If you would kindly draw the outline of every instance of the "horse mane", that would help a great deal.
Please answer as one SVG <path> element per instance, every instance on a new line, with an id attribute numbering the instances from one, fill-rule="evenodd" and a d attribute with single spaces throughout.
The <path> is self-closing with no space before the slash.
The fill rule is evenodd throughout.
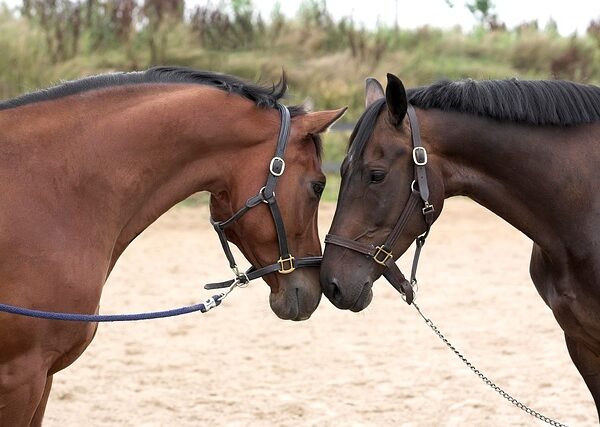
<path id="1" fill-rule="evenodd" d="M 247 82 L 239 78 L 226 74 L 180 67 L 155 67 L 144 71 L 103 74 L 65 82 L 49 88 L 25 94 L 18 97 L 0 102 L 0 110 L 4 110 L 43 101 L 47 101 L 94 90 L 118 86 L 142 84 L 163 83 L 186 83 L 207 85 L 230 93 L 234 93 L 252 101 L 258 106 L 264 108 L 275 108 L 277 103 L 285 96 L 287 88 L 287 79 L 284 71 L 278 83 L 270 85 L 262 85 Z M 288 107 L 292 116 L 305 114 L 307 110 L 304 104 Z"/>
<path id="2" fill-rule="evenodd" d="M 478 81 L 470 79 L 455 81 L 443 80 L 429 86 L 407 89 L 407 95 L 410 103 L 424 109 L 440 109 L 446 111 L 454 111 L 492 118 L 497 120 L 536 125 L 572 126 L 600 121 L 600 87 L 575 83 L 568 81 L 538 80 L 521 80 L 515 78 L 503 80 L 486 80 Z"/>
<path id="3" fill-rule="evenodd" d="M 417 107 L 425 109 L 439 109 L 445 111 L 453 111 L 491 118 L 495 120 L 535 125 L 572 126 L 600 121 L 600 87 L 565 81 L 537 80 L 519 80 L 514 78 L 505 80 L 486 80 L 478 81 L 470 79 L 455 81 L 443 80 L 429 86 L 407 89 L 407 96 L 410 103 Z M 360 158 L 375 126 L 378 117 L 386 102 L 384 97 L 373 103 L 363 112 L 352 133 L 348 147 L 348 156 Z"/>

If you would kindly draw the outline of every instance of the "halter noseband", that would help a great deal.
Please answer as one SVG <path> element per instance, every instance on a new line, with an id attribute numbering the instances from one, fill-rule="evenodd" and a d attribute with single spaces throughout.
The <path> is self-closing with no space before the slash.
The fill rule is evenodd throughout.
<path id="1" fill-rule="evenodd" d="M 366 255 L 385 268 L 383 275 L 392 285 L 396 289 L 403 294 L 407 303 L 411 304 L 414 298 L 414 288 L 417 284 L 416 273 L 419 257 L 434 218 L 434 206 L 429 203 L 429 190 L 426 172 L 426 165 L 428 161 L 427 153 L 421 142 L 418 120 L 414 108 L 409 104 L 407 110 L 413 148 L 412 155 L 415 177 L 411 184 L 411 192 L 402 212 L 393 229 L 383 244 L 378 246 L 359 242 L 355 240 L 331 234 L 326 234 L 325 243 L 344 247 Z M 410 283 L 406 279 L 396 264 L 392 250 L 411 216 L 419 201 L 423 202 L 422 212 L 426 226 L 426 231 L 415 239 L 416 248 L 412 266 Z"/>
<path id="2" fill-rule="evenodd" d="M 280 104 L 276 104 L 281 116 L 281 123 L 275 153 L 269 164 L 269 174 L 265 185 L 253 196 L 248 199 L 243 207 L 225 221 L 215 221 L 211 217 L 210 221 L 218 235 L 221 244 L 230 266 L 235 275 L 235 279 L 223 282 L 207 284 L 204 289 L 214 289 L 228 287 L 235 282 L 241 285 L 247 284 L 252 280 L 259 278 L 271 273 L 289 274 L 297 268 L 319 266 L 321 261 L 321 256 L 296 258 L 290 254 L 284 225 L 280 210 L 276 200 L 275 189 L 278 178 L 285 172 L 285 162 L 284 157 L 289 137 L 291 124 L 291 117 L 288 108 Z M 276 262 L 267 266 L 258 268 L 252 267 L 244 272 L 240 272 L 225 234 L 225 228 L 236 222 L 252 208 L 261 204 L 266 202 L 272 215 L 277 235 L 280 257 Z"/>

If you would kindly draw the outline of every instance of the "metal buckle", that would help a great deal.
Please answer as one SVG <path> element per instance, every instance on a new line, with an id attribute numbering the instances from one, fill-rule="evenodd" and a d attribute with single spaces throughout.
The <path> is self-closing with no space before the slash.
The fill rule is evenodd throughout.
<path id="1" fill-rule="evenodd" d="M 427 152 L 424 147 L 415 147 L 413 150 L 412 154 L 414 163 L 418 166 L 422 166 L 426 165 L 428 161 Z M 422 156 L 422 161 L 417 158 L 419 154 L 416 153 L 420 153 Z"/>
<path id="2" fill-rule="evenodd" d="M 433 205 L 426 202 L 425 206 L 422 209 L 422 211 L 423 215 L 427 215 L 434 212 L 435 210 Z"/>
<path id="3" fill-rule="evenodd" d="M 394 256 L 390 250 L 389 252 L 385 250 L 383 245 L 376 247 L 376 251 L 374 255 L 373 254 L 374 261 L 383 266 L 386 266 L 386 261 Z M 383 252 L 384 256 L 383 260 L 381 260 L 377 257 Z"/>
<path id="4" fill-rule="evenodd" d="M 296 268 L 294 263 L 295 259 L 292 255 L 289 255 L 288 257 L 284 259 L 280 257 L 278 261 L 277 261 L 280 267 L 278 271 L 279 273 L 284 274 L 288 274 L 294 271 Z M 284 268 L 286 267 L 286 263 L 289 263 L 289 268 Z"/>
<path id="5" fill-rule="evenodd" d="M 278 177 L 282 175 L 285 169 L 285 161 L 280 157 L 276 156 L 271 159 L 271 161 L 269 167 L 270 173 L 275 176 Z M 275 164 L 276 160 L 280 164 L 278 165 Z M 278 170 L 275 170 L 276 167 L 278 167 Z"/>

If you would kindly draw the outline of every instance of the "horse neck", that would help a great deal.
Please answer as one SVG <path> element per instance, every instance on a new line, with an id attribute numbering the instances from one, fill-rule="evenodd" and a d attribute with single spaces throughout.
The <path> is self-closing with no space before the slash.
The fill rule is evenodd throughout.
<path id="1" fill-rule="evenodd" d="M 585 158 L 586 154 L 598 157 L 577 144 L 586 128 L 540 127 L 496 121 L 471 115 L 431 110 L 423 113 L 423 130 L 427 141 L 431 141 L 432 158 L 439 158 L 441 167 L 446 198 L 455 195 L 467 196 L 502 217 L 548 251 L 559 251 L 582 231 L 578 228 L 585 219 L 580 216 L 583 212 L 574 211 L 573 206 L 582 206 L 582 199 L 594 193 L 593 188 L 586 189 L 583 166 L 585 162 L 577 162 L 575 157 Z M 578 154 L 572 155 L 575 147 L 580 150 Z"/>
<path id="2" fill-rule="evenodd" d="M 251 123 L 265 123 L 265 114 L 272 114 L 274 123 L 272 134 L 277 131 L 277 111 L 266 113 L 250 101 L 207 86 L 170 84 L 166 85 L 145 85 L 109 89 L 97 94 L 91 93 L 49 102 L 40 117 L 44 123 L 61 123 L 49 132 L 52 136 L 45 146 L 46 152 L 40 161 L 39 170 L 47 169 L 48 159 L 54 161 L 68 153 L 69 173 L 64 176 L 62 194 L 56 195 L 65 199 L 63 206 L 67 213 L 70 207 L 75 217 L 88 216 L 94 219 L 88 225 L 110 245 L 110 269 L 130 242 L 157 218 L 178 202 L 198 191 L 224 192 L 231 185 L 235 172 L 261 142 L 268 139 L 266 127 Z M 36 110 L 30 110 L 29 119 L 36 115 Z M 78 201 L 69 206 L 73 198 Z"/>

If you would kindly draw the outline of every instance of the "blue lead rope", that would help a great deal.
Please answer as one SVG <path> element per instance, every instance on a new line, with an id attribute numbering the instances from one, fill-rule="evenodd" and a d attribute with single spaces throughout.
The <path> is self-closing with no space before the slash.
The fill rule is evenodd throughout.
<path id="1" fill-rule="evenodd" d="M 214 295 L 203 302 L 197 304 L 164 311 L 151 312 L 128 314 L 104 315 L 83 314 L 71 313 L 53 312 L 29 309 L 5 304 L 0 304 L 0 312 L 37 318 L 55 320 L 78 322 L 114 322 L 135 321 L 162 318 L 171 317 L 196 312 L 206 313 L 213 308 L 219 306 L 224 298 L 239 284 L 235 282 L 224 292 L 218 295 Z"/>

